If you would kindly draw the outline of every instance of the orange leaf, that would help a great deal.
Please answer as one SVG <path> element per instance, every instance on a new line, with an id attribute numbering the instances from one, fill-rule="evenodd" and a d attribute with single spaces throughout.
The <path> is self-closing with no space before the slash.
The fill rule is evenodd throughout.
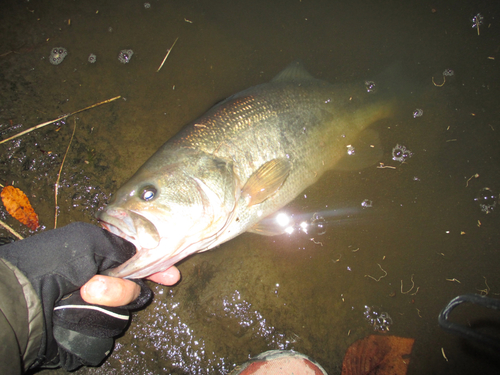
<path id="1" fill-rule="evenodd" d="M 12 186 L 7 186 L 2 189 L 1 195 L 2 201 L 8 213 L 23 224 L 27 226 L 32 230 L 36 230 L 39 226 L 38 217 L 31 205 L 27 196 L 19 189 Z"/>
<path id="2" fill-rule="evenodd" d="M 413 338 L 405 338 L 394 336 L 371 335 L 357 341 L 347 349 L 343 362 L 342 375 L 406 375 L 414 340 Z"/>

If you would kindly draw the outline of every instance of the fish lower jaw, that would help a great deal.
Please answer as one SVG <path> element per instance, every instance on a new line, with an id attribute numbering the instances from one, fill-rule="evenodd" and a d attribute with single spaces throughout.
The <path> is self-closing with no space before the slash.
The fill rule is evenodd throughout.
<path id="1" fill-rule="evenodd" d="M 136 245 L 136 238 L 133 236 L 129 235 L 116 226 L 103 221 L 100 221 L 101 226 L 105 229 L 111 233 L 124 239 Z"/>
<path id="2" fill-rule="evenodd" d="M 130 279 L 138 279 L 145 278 L 153 274 L 164 271 L 173 266 L 182 259 L 175 256 L 171 258 L 159 265 L 155 262 L 145 262 L 139 258 L 141 258 L 140 251 L 136 255 L 118 267 L 104 271 L 103 274 L 109 276 Z"/>

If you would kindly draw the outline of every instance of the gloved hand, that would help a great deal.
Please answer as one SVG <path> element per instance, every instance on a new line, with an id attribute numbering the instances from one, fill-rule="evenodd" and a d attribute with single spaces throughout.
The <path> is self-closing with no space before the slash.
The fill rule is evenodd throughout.
<path id="1" fill-rule="evenodd" d="M 148 303 L 152 296 L 151 290 L 140 280 L 133 280 L 141 286 L 141 294 L 135 301 L 128 305 L 117 308 L 90 305 L 82 300 L 78 291 L 88 280 L 96 274 L 123 263 L 135 254 L 135 247 L 127 241 L 93 225 L 82 223 L 74 223 L 59 229 L 48 231 L 8 245 L 0 246 L 0 257 L 7 260 L 19 269 L 28 279 L 41 300 L 45 323 L 45 332 L 37 359 L 31 368 L 39 366 L 48 367 L 63 367 L 71 371 L 83 365 L 96 366 L 106 358 L 113 346 L 113 337 L 121 333 L 128 324 L 130 310 L 138 309 Z"/>

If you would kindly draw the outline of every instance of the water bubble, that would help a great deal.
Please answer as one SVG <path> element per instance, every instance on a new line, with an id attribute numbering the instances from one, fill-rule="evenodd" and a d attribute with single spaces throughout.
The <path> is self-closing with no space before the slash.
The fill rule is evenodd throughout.
<path id="1" fill-rule="evenodd" d="M 124 63 L 124 64 L 129 62 L 134 53 L 133 50 L 129 49 L 125 50 L 121 50 L 118 56 L 118 60 L 122 63 Z"/>
<path id="2" fill-rule="evenodd" d="M 395 161 L 403 162 L 412 157 L 413 153 L 409 150 L 403 145 L 398 144 L 393 148 L 392 153 L 392 159 Z"/>
<path id="3" fill-rule="evenodd" d="M 497 196 L 490 188 L 486 187 L 481 189 L 478 193 L 478 194 L 474 200 L 479 203 L 479 206 L 482 212 L 484 212 L 487 214 L 491 213 L 493 211 L 497 204 Z"/>
<path id="4" fill-rule="evenodd" d="M 373 92 L 375 92 L 376 88 L 376 85 L 374 81 L 365 81 L 365 86 L 368 93 Z"/>
<path id="5" fill-rule="evenodd" d="M 58 65 L 63 61 L 67 54 L 67 50 L 63 47 L 54 47 L 51 51 L 49 58 L 49 62 L 54 65 Z"/>
<path id="6" fill-rule="evenodd" d="M 365 305 L 365 310 L 363 314 L 365 318 L 375 331 L 384 332 L 388 332 L 391 324 L 392 326 L 393 320 L 387 312 L 382 312 L 379 307 L 373 306 L 370 307 Z"/>
<path id="7" fill-rule="evenodd" d="M 263 338 L 269 345 L 273 345 L 282 350 L 287 348 L 289 344 L 285 339 L 285 334 L 278 332 L 276 328 L 268 323 L 266 318 L 247 301 L 243 298 L 237 289 L 232 295 L 224 297 L 222 301 L 224 314 L 223 318 L 227 321 L 234 321 L 227 326 L 235 337 L 241 337 L 246 334 L 258 338 Z M 277 283 L 276 287 L 280 287 Z"/>
<path id="8" fill-rule="evenodd" d="M 444 76 L 445 76 L 449 77 L 454 76 L 454 71 L 451 69 L 445 69 L 442 74 Z"/>
<path id="9" fill-rule="evenodd" d="M 364 208 L 371 208 L 373 204 L 372 200 L 366 199 L 362 201 L 361 206 Z"/>
<path id="10" fill-rule="evenodd" d="M 54 123 L 54 126 L 55 124 L 57 128 L 59 128 L 65 125 L 66 125 L 66 118 L 65 118 L 61 119 L 61 120 Z"/>
<path id="11" fill-rule="evenodd" d="M 421 117 L 423 114 L 423 110 L 419 108 L 418 108 L 413 111 L 413 116 L 414 118 Z"/>
<path id="12" fill-rule="evenodd" d="M 479 25 L 483 24 L 484 18 L 480 13 L 477 13 L 471 20 L 472 24 L 472 28 L 479 28 Z"/>
<path id="13" fill-rule="evenodd" d="M 300 230 L 309 235 L 314 237 L 326 234 L 326 228 L 327 222 L 324 217 L 316 213 L 315 212 L 309 221 L 300 222 L 299 226 Z"/>

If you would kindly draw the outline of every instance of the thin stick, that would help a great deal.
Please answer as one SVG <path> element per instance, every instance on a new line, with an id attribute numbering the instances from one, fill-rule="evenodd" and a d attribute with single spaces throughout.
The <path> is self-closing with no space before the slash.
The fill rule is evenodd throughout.
<path id="1" fill-rule="evenodd" d="M 118 99 L 122 97 L 121 96 L 117 96 L 117 97 L 103 101 L 68 114 L 63 115 L 55 119 L 35 126 L 19 133 L 13 136 L 3 140 L 0 143 L 1 144 L 11 140 L 28 133 L 32 131 L 53 123 L 58 121 L 62 119 L 64 119 L 76 114 L 87 110 L 113 101 Z"/>
<path id="2" fill-rule="evenodd" d="M 22 236 L 9 226 L 7 224 L 0 220 L 0 225 L 4 227 L 6 229 L 12 234 L 17 237 L 17 238 L 22 240 L 23 238 Z"/>
<path id="3" fill-rule="evenodd" d="M 412 291 L 415 285 L 413 280 L 414 274 L 412 274 L 411 277 L 412 286 L 408 291 L 404 292 L 403 291 L 403 280 L 401 280 L 401 293 L 403 294 L 407 294 Z"/>
<path id="4" fill-rule="evenodd" d="M 443 83 L 441 84 L 436 84 L 434 80 L 434 77 L 432 77 L 432 83 L 435 85 L 433 86 L 439 87 L 443 87 L 446 81 L 446 76 L 443 75 Z"/>
<path id="5" fill-rule="evenodd" d="M 378 282 L 383 278 L 387 276 L 388 273 L 382 268 L 380 264 L 377 263 L 377 264 L 379 267 L 385 274 L 381 276 L 377 279 L 374 277 L 370 275 L 365 275 L 363 276 L 368 277 Z"/>
<path id="6" fill-rule="evenodd" d="M 163 60 L 157 71 L 158 72 L 159 72 L 172 50 L 176 43 L 179 38 L 178 36 L 168 51 Z"/>
<path id="7" fill-rule="evenodd" d="M 445 354 L 444 349 L 442 346 L 441 349 L 442 355 L 447 362 L 448 362 L 448 359 Z"/>
<path id="8" fill-rule="evenodd" d="M 379 163 L 380 165 L 375 168 L 378 168 L 383 169 L 387 168 L 392 169 L 396 169 L 396 167 L 392 166 L 387 166 L 383 164 L 385 163 Z"/>
<path id="9" fill-rule="evenodd" d="M 56 229 L 57 225 L 57 211 L 58 207 L 57 204 L 58 190 L 61 173 L 65 160 L 69 150 L 76 130 L 76 120 L 74 120 L 74 127 L 72 135 L 65 154 L 62 161 L 59 171 L 56 183 L 55 184 L 55 212 L 54 225 L 54 229 Z"/>

